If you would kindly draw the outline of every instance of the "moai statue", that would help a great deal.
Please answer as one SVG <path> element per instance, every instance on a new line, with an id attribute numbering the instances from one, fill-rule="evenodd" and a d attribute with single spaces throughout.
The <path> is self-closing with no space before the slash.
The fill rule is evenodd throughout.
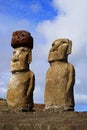
<path id="1" fill-rule="evenodd" d="M 73 112 L 74 108 L 74 101 L 73 88 L 75 81 L 75 72 L 74 68 L 72 64 L 68 63 L 68 55 L 71 53 L 72 43 L 69 39 L 58 39 L 53 42 L 52 47 L 50 50 L 48 60 L 49 64 L 50 62 L 50 67 L 47 72 L 46 77 L 45 96 L 44 94 L 45 108 L 46 109 L 53 109 L 72 110 Z"/>
<path id="2" fill-rule="evenodd" d="M 29 68 L 29 64 L 31 63 L 32 59 L 33 40 L 33 39 L 30 34 L 29 32 L 22 30 L 14 32 L 13 33 L 12 40 L 11 42 L 11 46 L 14 48 L 13 55 L 11 60 L 11 64 L 10 69 L 12 73 L 12 76 L 8 85 L 7 96 L 7 101 L 9 108 L 14 108 L 23 109 L 32 110 L 34 105 L 33 98 L 33 94 L 35 82 L 35 78 L 34 74 Z"/>

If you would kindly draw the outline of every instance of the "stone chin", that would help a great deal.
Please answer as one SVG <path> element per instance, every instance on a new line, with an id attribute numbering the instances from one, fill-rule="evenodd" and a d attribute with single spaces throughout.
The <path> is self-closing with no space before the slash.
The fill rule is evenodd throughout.
<path id="1" fill-rule="evenodd" d="M 15 63 L 13 62 L 11 62 L 10 71 L 13 72 L 19 72 L 27 70 L 29 70 L 29 65 L 28 64 L 26 65 L 19 64 L 21 63 L 19 61 Z"/>
<path id="2" fill-rule="evenodd" d="M 67 60 L 67 55 L 61 54 L 61 55 L 57 52 L 53 53 L 55 52 L 50 52 L 52 53 L 49 53 L 48 61 L 50 62 L 55 61 Z"/>

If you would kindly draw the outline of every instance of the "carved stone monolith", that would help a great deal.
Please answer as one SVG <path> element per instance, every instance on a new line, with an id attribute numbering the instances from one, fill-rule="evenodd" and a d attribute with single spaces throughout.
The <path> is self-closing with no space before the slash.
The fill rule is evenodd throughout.
<path id="1" fill-rule="evenodd" d="M 47 72 L 46 77 L 45 96 L 44 94 L 45 108 L 46 109 L 55 109 L 70 110 L 74 110 L 74 99 L 73 90 L 75 79 L 75 72 L 74 68 L 72 64 L 68 63 L 68 55 L 71 53 L 72 43 L 69 39 L 58 39 L 53 42 L 52 47 L 50 50 L 48 60 L 49 64 L 50 62 L 50 67 Z"/>
<path id="2" fill-rule="evenodd" d="M 12 73 L 12 76 L 8 85 L 7 96 L 7 101 L 9 108 L 14 108 L 32 110 L 32 109 L 34 105 L 33 98 L 33 94 L 35 83 L 35 78 L 34 74 L 29 68 L 29 64 L 31 63 L 32 59 L 33 40 L 33 39 L 30 34 L 29 32 L 22 30 L 14 32 L 13 33 L 11 45 L 14 49 L 13 54 L 11 61 L 10 69 Z"/>

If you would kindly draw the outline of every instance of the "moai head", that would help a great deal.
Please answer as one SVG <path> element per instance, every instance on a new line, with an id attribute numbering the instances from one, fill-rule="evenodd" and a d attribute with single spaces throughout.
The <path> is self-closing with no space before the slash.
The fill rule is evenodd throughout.
<path id="1" fill-rule="evenodd" d="M 67 61 L 67 57 L 71 52 L 72 45 L 72 41 L 71 41 L 68 39 L 57 39 L 59 40 L 55 40 L 52 44 L 52 48 L 50 50 L 48 60 L 49 62 L 56 61 Z"/>
<path id="2" fill-rule="evenodd" d="M 11 45 L 14 49 L 13 54 L 11 61 L 11 65 L 10 69 L 12 73 L 13 72 L 27 70 L 29 69 L 29 64 L 31 63 L 32 59 L 32 53 L 33 43 L 33 39 L 30 34 L 31 33 L 29 33 L 25 31 L 15 31 L 17 32 L 13 32 L 12 40 Z"/>
<path id="3" fill-rule="evenodd" d="M 29 64 L 31 63 L 32 57 L 32 53 L 31 55 L 32 52 L 30 51 L 32 50 L 26 47 L 19 47 L 15 49 L 14 48 L 13 55 L 11 61 L 11 67 L 10 65 L 11 72 L 20 71 L 24 70 L 28 70 L 29 68 Z"/>

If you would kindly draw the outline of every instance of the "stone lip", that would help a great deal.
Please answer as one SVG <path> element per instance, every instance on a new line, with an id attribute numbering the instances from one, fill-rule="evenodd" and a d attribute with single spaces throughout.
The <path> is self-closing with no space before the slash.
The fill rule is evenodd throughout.
<path id="1" fill-rule="evenodd" d="M 13 32 L 11 43 L 11 46 L 14 48 L 23 47 L 27 47 L 33 49 L 33 38 L 30 33 L 24 30 L 21 30 Z"/>

